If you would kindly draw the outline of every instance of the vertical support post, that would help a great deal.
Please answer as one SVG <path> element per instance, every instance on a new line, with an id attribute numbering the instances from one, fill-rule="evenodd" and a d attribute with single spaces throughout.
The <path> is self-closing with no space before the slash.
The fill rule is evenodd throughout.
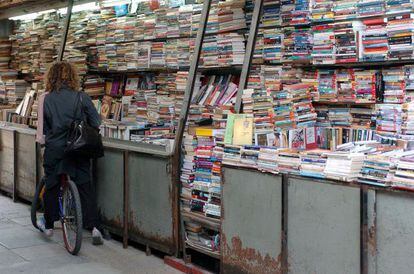
<path id="1" fill-rule="evenodd" d="M 282 235 L 281 239 L 282 241 L 281 245 L 282 249 L 282 261 L 281 263 L 282 273 L 288 273 L 288 218 L 288 194 L 289 178 L 287 174 L 282 174 Z"/>
<path id="2" fill-rule="evenodd" d="M 185 91 L 182 108 L 175 137 L 173 149 L 172 164 L 172 178 L 173 200 L 173 217 L 174 221 L 173 226 L 173 235 L 176 246 L 176 253 L 178 254 L 180 246 L 179 247 L 180 239 L 180 220 L 179 216 L 180 212 L 179 195 L 180 188 L 179 183 L 181 146 L 191 101 L 197 73 L 201 51 L 206 29 L 211 4 L 211 0 L 205 0 L 204 2 L 198 30 L 195 43 L 195 48 L 190 65 L 189 74 Z"/>
<path id="3" fill-rule="evenodd" d="M 241 105 L 242 93 L 246 87 L 250 70 L 255 47 L 258 29 L 260 24 L 263 4 L 263 0 L 255 0 L 254 3 L 254 7 L 250 29 L 246 47 L 246 52 L 244 58 L 242 70 L 240 78 L 239 85 L 237 93 L 235 108 L 236 113 L 240 113 L 241 109 Z"/>
<path id="4" fill-rule="evenodd" d="M 13 183 L 12 198 L 14 203 L 15 201 L 16 203 L 18 194 L 17 191 L 17 180 L 18 182 L 17 168 L 18 162 L 17 164 L 18 158 L 17 139 L 16 129 L 12 131 L 13 141 Z"/>
<path id="5" fill-rule="evenodd" d="M 126 248 L 128 247 L 128 242 L 129 234 L 128 227 L 129 219 L 128 221 L 129 211 L 129 150 L 128 152 L 127 150 L 123 152 L 123 172 L 124 170 L 123 179 L 123 186 L 124 188 L 123 195 L 124 208 L 123 213 L 123 247 Z"/>
<path id="6" fill-rule="evenodd" d="M 205 32 L 207 25 L 208 16 L 210 9 L 211 4 L 211 0 L 205 0 L 203 6 L 199 28 L 197 34 L 195 44 L 195 48 L 194 53 L 192 57 L 187 83 L 184 96 L 182 109 L 179 120 L 178 127 L 175 138 L 174 147 L 174 153 L 178 155 L 181 149 L 181 143 L 183 136 L 186 123 L 190 106 L 190 102 L 192 97 L 199 63 L 199 58 L 201 53 Z"/>
<path id="7" fill-rule="evenodd" d="M 62 38 L 58 55 L 58 60 L 56 61 L 62 61 L 66 43 L 68 33 L 69 29 L 72 12 L 73 4 L 73 0 L 68 0 L 68 4 L 66 16 L 65 24 L 63 32 Z"/>
<path id="8" fill-rule="evenodd" d="M 360 246 L 360 253 L 361 251 L 360 258 L 361 270 L 361 274 L 367 274 L 368 272 L 368 243 L 369 239 L 368 226 L 368 190 L 367 186 L 361 186 L 360 195 L 361 212 L 360 215 L 361 220 L 360 223 L 361 227 Z"/>

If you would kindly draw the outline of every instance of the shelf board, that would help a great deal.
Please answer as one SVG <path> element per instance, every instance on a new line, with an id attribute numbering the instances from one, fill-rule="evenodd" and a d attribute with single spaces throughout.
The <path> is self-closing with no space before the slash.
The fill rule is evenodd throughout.
<path id="1" fill-rule="evenodd" d="M 346 101 L 312 101 L 312 103 L 324 105 L 326 104 L 331 105 L 374 105 L 378 103 L 376 102 L 364 102 Z"/>
<path id="2" fill-rule="evenodd" d="M 186 244 L 186 248 L 192 249 L 203 254 L 207 255 L 216 259 L 220 259 L 220 257 L 221 257 L 219 252 L 216 252 L 210 251 L 206 249 L 193 244 L 187 241 L 184 243 Z"/>
<path id="3" fill-rule="evenodd" d="M 216 219 L 208 217 L 204 215 L 193 212 L 181 211 L 181 217 L 186 220 L 197 222 L 201 224 L 207 228 L 217 231 L 219 231 L 221 226 L 221 222 L 220 219 Z"/>
<path id="4" fill-rule="evenodd" d="M 170 40 L 172 40 L 196 38 L 196 35 L 181 35 L 179 36 L 172 36 L 166 37 L 152 38 L 140 39 L 136 39 L 121 41 L 107 41 L 102 45 L 109 44 L 121 44 L 137 42 L 166 42 Z M 215 32 L 205 33 L 205 37 L 213 36 L 225 34 L 234 33 L 246 34 L 248 30 L 248 28 L 240 28 L 236 29 L 220 31 Z"/>
<path id="5" fill-rule="evenodd" d="M 332 64 L 313 64 L 310 62 L 283 61 L 279 63 L 253 63 L 252 66 L 262 66 L 260 65 L 269 66 L 278 66 L 289 65 L 293 67 L 306 68 L 313 68 L 317 69 L 324 68 L 329 69 L 329 68 L 333 69 L 338 68 L 374 68 L 389 67 L 407 65 L 414 64 L 414 59 L 402 59 L 398 60 L 392 60 L 365 62 L 340 63 Z"/>
<path id="6" fill-rule="evenodd" d="M 147 68 L 132 70 L 120 71 L 112 70 L 90 69 L 88 70 L 88 74 L 95 74 L 93 73 L 100 74 L 131 74 L 149 72 L 169 72 L 188 71 L 190 67 L 172 68 L 163 68 Z M 222 67 L 199 67 L 198 71 L 203 72 L 209 74 L 228 74 L 232 73 L 233 74 L 240 73 L 242 69 L 242 65 L 234 65 L 236 66 Z"/>
<path id="7" fill-rule="evenodd" d="M 400 12 L 392 13 L 387 14 L 387 13 L 375 15 L 359 16 L 358 16 L 351 18 L 337 19 L 333 18 L 332 20 L 316 21 L 311 21 L 308 23 L 295 25 L 287 24 L 268 25 L 266 26 L 261 25 L 260 24 L 259 29 L 281 29 L 289 27 L 302 28 L 308 28 L 314 26 L 324 25 L 328 24 L 341 23 L 347 22 L 358 21 L 375 18 L 384 18 L 392 16 L 398 16 L 403 15 L 409 13 L 414 13 L 414 8 L 413 10 Z"/>

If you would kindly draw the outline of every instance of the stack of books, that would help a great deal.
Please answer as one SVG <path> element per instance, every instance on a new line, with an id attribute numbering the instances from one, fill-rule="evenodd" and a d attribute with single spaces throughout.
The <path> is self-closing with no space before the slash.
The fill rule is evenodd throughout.
<path id="1" fill-rule="evenodd" d="M 396 162 L 398 159 L 398 155 L 402 152 L 398 151 L 390 151 L 377 154 L 367 155 L 362 168 L 359 175 L 358 179 L 358 183 L 384 187 L 385 187 L 390 185 L 393 178 L 393 174 L 395 171 L 396 166 Z"/>
<path id="2" fill-rule="evenodd" d="M 372 70 L 354 69 L 355 83 L 355 87 L 356 99 L 358 103 L 375 103 L 376 99 L 376 94 L 377 90 L 376 85 L 378 79 L 376 70 Z"/>
<path id="3" fill-rule="evenodd" d="M 405 102 L 413 102 L 414 100 L 414 66 L 410 65 L 406 65 L 405 67 L 404 65 L 405 75 Z"/>
<path id="4" fill-rule="evenodd" d="M 282 47 L 283 35 L 280 29 L 263 29 L 265 30 L 261 30 L 263 34 L 263 59 L 265 63 L 279 63 L 281 62 L 282 54 Z"/>
<path id="5" fill-rule="evenodd" d="M 301 160 L 298 151 L 290 149 L 280 149 L 277 156 L 277 164 L 279 172 L 290 174 L 298 175 L 300 174 L 300 170 Z"/>
<path id="6" fill-rule="evenodd" d="M 356 39 L 356 34 L 353 28 L 352 22 L 350 21 L 348 22 L 342 22 L 338 23 L 338 22 L 334 23 L 335 57 L 335 62 L 339 64 L 342 63 L 350 63 L 357 62 L 358 58 L 358 49 Z"/>
<path id="7" fill-rule="evenodd" d="M 327 159 L 326 154 L 328 150 L 315 149 L 313 150 L 300 151 L 300 158 L 301 162 L 300 169 L 300 175 L 303 176 L 318 178 L 324 178 L 325 176 L 324 172 Z"/>
<path id="8" fill-rule="evenodd" d="M 385 4 L 383 0 L 359 0 L 357 4 L 357 9 L 358 7 L 357 13 L 359 17 L 363 17 L 374 16 L 383 15 L 385 12 Z"/>
<path id="9" fill-rule="evenodd" d="M 334 16 L 335 20 L 340 20 L 353 19 L 357 17 L 357 6 L 358 0 L 350 0 L 346 1 L 340 0 L 335 0 L 333 4 L 333 8 Z"/>
<path id="10" fill-rule="evenodd" d="M 391 186 L 395 188 L 406 189 L 413 189 L 414 185 L 413 183 L 414 181 L 414 160 L 413 151 L 408 151 L 397 161 L 395 175 L 393 176 Z"/>
<path id="11" fill-rule="evenodd" d="M 261 25 L 266 27 L 275 26 L 280 26 L 281 24 L 280 11 L 281 9 L 280 0 L 264 0 L 263 5 L 263 15 Z"/>
<path id="12" fill-rule="evenodd" d="M 270 148 L 263 147 L 261 148 L 260 148 L 258 157 L 257 166 L 258 170 L 259 170 L 276 174 L 278 173 L 278 149 L 269 147 Z"/>
<path id="13" fill-rule="evenodd" d="M 352 115 L 351 126 L 353 128 L 365 128 L 369 129 L 375 125 L 375 112 L 374 108 L 367 106 L 353 106 L 355 107 L 351 107 L 350 111 L 351 117 Z"/>
<path id="14" fill-rule="evenodd" d="M 312 64 L 335 64 L 335 45 L 334 24 L 325 24 L 323 25 L 312 26 L 313 37 Z"/>
<path id="15" fill-rule="evenodd" d="M 363 20 L 364 26 L 365 24 L 365 29 L 361 31 L 361 37 L 362 47 L 361 52 L 362 60 L 369 62 L 382 61 L 386 60 L 388 53 L 388 39 L 386 25 L 384 18 L 379 18 L 375 19 L 369 19 Z"/>
<path id="16" fill-rule="evenodd" d="M 383 103 L 403 103 L 405 100 L 405 79 L 406 75 L 403 67 L 394 67 L 392 68 L 387 68 L 382 70 L 382 77 L 384 84 L 384 92 Z"/>
<path id="17" fill-rule="evenodd" d="M 388 54 L 388 59 L 392 60 L 409 59 L 413 59 L 413 53 L 414 47 L 413 43 L 414 23 L 414 13 L 407 13 L 402 15 L 394 15 L 387 18 L 387 25 L 386 27 L 389 47 Z M 402 8 L 399 4 L 399 8 Z M 413 7 L 411 7 L 412 12 Z"/>
<path id="18" fill-rule="evenodd" d="M 398 104 L 376 104 L 376 130 L 382 132 L 400 133 L 401 131 L 402 117 L 401 119 L 402 111 L 402 105 Z"/>
<path id="19" fill-rule="evenodd" d="M 407 135 L 414 135 L 414 103 L 406 103 L 402 105 L 402 127 L 401 125 L 402 134 Z"/>
<path id="20" fill-rule="evenodd" d="M 311 16 L 312 22 L 322 22 L 333 21 L 334 19 L 334 15 L 333 6 L 334 2 L 333 1 L 325 0 L 317 0 L 312 3 L 312 7 Z"/>
<path id="21" fill-rule="evenodd" d="M 319 101 L 329 101 L 337 99 L 337 90 L 336 75 L 335 70 L 327 69 L 320 69 L 322 70 L 318 70 L 318 80 L 317 89 Z"/>
<path id="22" fill-rule="evenodd" d="M 85 75 L 83 86 L 84 90 L 89 96 L 93 97 L 97 96 L 101 96 L 105 94 L 105 81 L 100 76 L 96 75 L 87 75 L 86 77 Z"/>
<path id="23" fill-rule="evenodd" d="M 355 153 L 347 151 L 346 152 L 340 151 L 327 153 L 326 152 L 327 158 L 326 164 L 324 172 L 326 178 L 344 181 L 348 182 L 356 180 L 362 168 L 364 162 L 365 156 L 363 153 Z"/>
<path id="24" fill-rule="evenodd" d="M 8 71 L 9 67 L 9 63 L 11 59 L 11 43 L 8 38 L 0 38 L 0 80 L 5 71 Z"/>
<path id="25" fill-rule="evenodd" d="M 336 79 L 337 97 L 338 101 L 343 102 L 354 102 L 356 97 L 355 90 L 356 92 L 355 85 L 355 76 L 354 69 L 350 68 L 351 69 L 337 69 L 336 72 Z"/>

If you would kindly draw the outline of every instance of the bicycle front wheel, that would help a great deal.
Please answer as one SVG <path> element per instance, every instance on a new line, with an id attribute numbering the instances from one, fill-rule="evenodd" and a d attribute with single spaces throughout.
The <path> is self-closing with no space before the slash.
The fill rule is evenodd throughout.
<path id="1" fill-rule="evenodd" d="M 63 185 L 62 194 L 61 204 L 62 216 L 62 221 L 63 235 L 65 246 L 69 253 L 73 255 L 77 255 L 81 247 L 82 239 L 83 226 L 82 225 L 82 214 L 81 203 L 79 193 L 77 188 L 74 182 L 68 179 L 67 184 Z"/>

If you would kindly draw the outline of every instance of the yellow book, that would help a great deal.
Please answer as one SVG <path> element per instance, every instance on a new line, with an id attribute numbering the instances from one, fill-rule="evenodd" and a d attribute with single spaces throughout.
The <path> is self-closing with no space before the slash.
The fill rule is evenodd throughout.
<path id="1" fill-rule="evenodd" d="M 199 136 L 213 136 L 213 132 L 212 128 L 203 128 L 200 127 L 196 128 L 196 135 Z"/>
<path id="2" fill-rule="evenodd" d="M 233 145 L 252 145 L 253 133 L 253 122 L 254 122 L 253 118 L 236 118 L 234 121 L 233 141 Z"/>

